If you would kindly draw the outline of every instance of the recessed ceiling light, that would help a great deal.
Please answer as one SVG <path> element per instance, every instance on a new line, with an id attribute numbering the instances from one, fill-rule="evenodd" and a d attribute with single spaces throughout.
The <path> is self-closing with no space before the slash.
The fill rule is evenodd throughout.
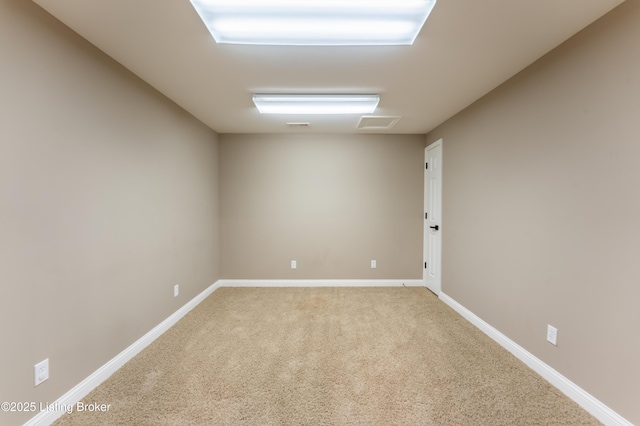
<path id="1" fill-rule="evenodd" d="M 284 0 L 277 1 L 257 0 L 190 0 L 193 6 L 216 41 L 220 43 L 278 45 L 409 45 L 413 43 L 435 4 L 436 0 Z"/>
<path id="2" fill-rule="evenodd" d="M 328 115 L 333 114 L 361 114 L 372 113 L 376 108 L 380 99 L 379 95 L 344 95 L 306 94 L 302 95 L 292 94 L 253 94 L 253 101 L 260 113 L 267 114 L 324 114 Z"/>

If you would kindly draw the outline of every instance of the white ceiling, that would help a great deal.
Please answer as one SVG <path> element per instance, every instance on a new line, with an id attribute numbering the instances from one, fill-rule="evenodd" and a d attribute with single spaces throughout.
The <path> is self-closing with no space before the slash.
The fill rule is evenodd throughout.
<path id="1" fill-rule="evenodd" d="M 403 116 L 393 129 L 375 132 L 424 134 L 481 97 L 623 1 L 617 0 L 439 0 L 413 46 L 386 47 L 309 47 L 217 45 L 187 0 L 32 0 L 186 110 L 219 133 L 284 133 L 288 131 L 358 133 L 371 132 L 356 129 L 360 116 L 329 117 L 281 116 L 260 116 L 251 100 L 251 93 L 378 93 L 382 97 L 376 115 Z M 286 121 L 310 121 L 309 128 L 287 128 Z"/>

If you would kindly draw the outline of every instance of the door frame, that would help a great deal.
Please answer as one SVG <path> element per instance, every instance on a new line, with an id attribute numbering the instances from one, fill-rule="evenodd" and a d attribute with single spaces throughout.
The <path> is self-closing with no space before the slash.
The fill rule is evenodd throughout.
<path id="1" fill-rule="evenodd" d="M 424 194 L 423 213 L 427 213 L 427 206 L 429 194 L 429 186 L 428 181 L 431 172 L 434 168 L 425 166 L 428 162 L 429 151 L 439 145 L 441 154 L 440 159 L 439 170 L 440 176 L 438 188 L 439 198 L 438 203 L 440 211 L 436 215 L 440 217 L 439 224 L 438 236 L 436 246 L 437 251 L 434 257 L 435 265 L 437 273 L 435 281 L 432 286 L 427 286 L 427 278 L 428 268 L 423 267 L 423 281 L 425 286 L 431 291 L 439 297 L 442 285 L 442 194 L 442 189 L 443 139 L 441 138 L 425 147 L 424 162 L 425 162 L 424 175 Z M 423 262 L 427 263 L 427 246 L 428 242 L 427 237 L 430 231 L 428 221 L 425 214 L 423 229 Z M 435 266 L 431 264 L 431 269 Z"/>

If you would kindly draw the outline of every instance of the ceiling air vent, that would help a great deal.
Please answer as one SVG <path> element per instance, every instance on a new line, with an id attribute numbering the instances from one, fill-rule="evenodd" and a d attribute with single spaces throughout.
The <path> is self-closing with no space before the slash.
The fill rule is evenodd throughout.
<path id="1" fill-rule="evenodd" d="M 287 127 L 292 128 L 305 128 L 310 126 L 310 123 L 306 122 L 290 122 L 286 123 Z"/>
<path id="2" fill-rule="evenodd" d="M 363 116 L 360 121 L 357 127 L 358 129 L 367 130 L 379 130 L 390 129 L 402 118 L 398 116 Z"/>

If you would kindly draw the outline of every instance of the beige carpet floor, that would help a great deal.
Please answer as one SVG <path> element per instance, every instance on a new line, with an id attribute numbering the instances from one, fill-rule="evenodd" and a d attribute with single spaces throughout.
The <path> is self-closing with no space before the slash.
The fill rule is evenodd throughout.
<path id="1" fill-rule="evenodd" d="M 215 292 L 179 322 L 87 396 L 83 402 L 112 404 L 107 413 L 74 412 L 59 419 L 54 425 L 456 425 L 594 425 L 600 423 L 514 357 L 423 288 L 222 288 Z"/>

